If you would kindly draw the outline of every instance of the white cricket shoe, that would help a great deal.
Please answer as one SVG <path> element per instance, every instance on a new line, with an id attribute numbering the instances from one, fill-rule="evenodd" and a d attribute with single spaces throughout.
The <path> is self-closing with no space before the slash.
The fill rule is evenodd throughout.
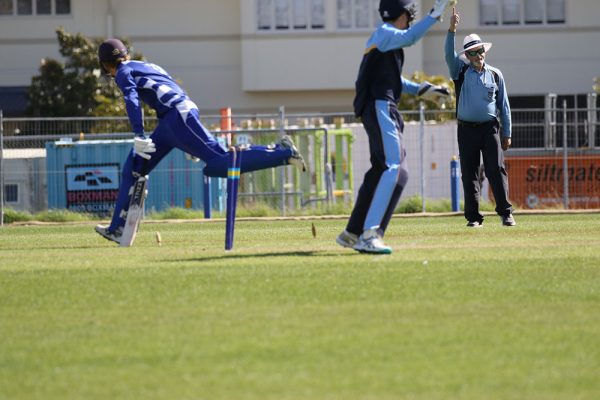
<path id="1" fill-rule="evenodd" d="M 118 243 L 116 244 L 120 244 L 120 241 L 122 233 L 120 229 L 119 229 L 115 232 L 111 232 L 108 230 L 108 226 L 100 225 L 95 226 L 95 231 L 99 234 L 106 239 Z"/>
<path id="2" fill-rule="evenodd" d="M 352 248 L 356 244 L 358 240 L 358 236 L 355 234 L 351 233 L 346 230 L 344 230 L 336 239 L 337 244 L 338 244 L 343 247 L 348 248 Z"/>
<path id="3" fill-rule="evenodd" d="M 357 243 L 352 248 L 362 253 L 381 254 L 392 254 L 392 248 L 385 245 L 376 230 L 370 229 L 365 231 L 358 239 Z"/>
<path id="4" fill-rule="evenodd" d="M 286 148 L 291 149 L 292 153 L 291 157 L 288 159 L 288 163 L 295 166 L 297 168 L 302 172 L 306 172 L 306 165 L 303 157 L 298 150 L 293 141 L 291 137 L 286 135 L 281 138 L 280 143 L 282 147 Z"/>

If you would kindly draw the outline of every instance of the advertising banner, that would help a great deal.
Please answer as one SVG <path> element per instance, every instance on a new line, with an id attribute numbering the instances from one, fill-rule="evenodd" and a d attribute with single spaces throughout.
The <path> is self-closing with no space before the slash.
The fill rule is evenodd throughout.
<path id="1" fill-rule="evenodd" d="M 72 211 L 92 213 L 107 214 L 111 212 L 117 198 L 119 186 L 119 164 L 65 165 L 66 190 L 67 208 Z"/>
<path id="2" fill-rule="evenodd" d="M 565 174 L 568 178 L 568 188 L 569 208 L 600 208 L 600 155 L 577 155 L 569 156 L 566 174 L 564 170 L 562 154 L 543 156 L 507 156 L 505 162 L 509 177 L 509 199 L 517 207 L 534 209 L 539 208 L 545 208 L 562 207 L 564 203 L 564 182 Z"/>

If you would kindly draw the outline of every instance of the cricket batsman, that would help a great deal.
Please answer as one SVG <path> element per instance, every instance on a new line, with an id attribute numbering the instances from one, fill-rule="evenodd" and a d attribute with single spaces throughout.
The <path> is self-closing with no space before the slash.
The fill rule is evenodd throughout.
<path id="1" fill-rule="evenodd" d="M 227 152 L 201 123 L 197 106 L 190 99 L 185 92 L 164 69 L 157 65 L 146 62 L 131 60 L 126 46 L 118 39 L 112 38 L 105 41 L 99 46 L 98 53 L 99 62 L 103 73 L 113 78 L 123 94 L 127 113 L 135 137 L 133 147 L 124 164 L 122 171 L 122 180 L 110 226 L 97 225 L 95 229 L 104 238 L 119 243 L 125 222 L 130 200 L 130 191 L 138 178 L 149 174 L 174 147 L 205 162 L 204 174 L 213 177 L 226 177 L 228 162 Z M 252 146 L 244 150 L 244 156 L 240 167 L 241 173 L 291 164 L 303 171 L 307 170 L 303 158 L 289 137 L 285 136 L 274 146 Z M 158 125 L 151 135 L 147 135 L 144 129 L 142 117 L 142 102 L 154 109 L 158 117 Z"/>

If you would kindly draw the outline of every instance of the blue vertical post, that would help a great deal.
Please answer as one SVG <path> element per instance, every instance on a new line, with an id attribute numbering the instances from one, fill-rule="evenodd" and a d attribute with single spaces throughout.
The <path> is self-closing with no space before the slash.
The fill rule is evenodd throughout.
<path id="1" fill-rule="evenodd" d="M 241 163 L 241 152 L 238 148 L 231 146 L 229 152 L 229 159 L 227 177 L 227 196 L 226 221 L 225 250 L 231 250 L 233 247 L 235 222 L 237 202 Z"/>
<path id="2" fill-rule="evenodd" d="M 451 195 L 452 211 L 456 212 L 460 210 L 460 203 L 459 199 L 460 191 L 460 166 L 459 161 L 457 156 L 453 156 L 450 164 L 451 176 Z"/>
<path id="3" fill-rule="evenodd" d="M 204 182 L 203 183 L 203 193 L 204 215 L 204 219 L 211 219 L 212 213 L 212 201 L 211 190 L 210 177 L 205 175 L 203 177 Z"/>

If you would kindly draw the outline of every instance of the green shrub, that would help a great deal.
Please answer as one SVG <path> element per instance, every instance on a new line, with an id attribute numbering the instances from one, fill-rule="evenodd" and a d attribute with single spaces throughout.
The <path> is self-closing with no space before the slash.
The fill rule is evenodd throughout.
<path id="1" fill-rule="evenodd" d="M 51 210 L 45 211 L 34 214 L 33 219 L 37 221 L 46 222 L 76 222 L 87 221 L 97 219 L 97 217 L 91 214 L 85 213 L 75 212 L 67 210 L 61 209 L 53 209 Z"/>
<path id="2" fill-rule="evenodd" d="M 15 210 L 10 208 L 6 208 L 4 211 L 4 223 L 8 223 L 21 222 L 31 221 L 33 218 L 31 214 L 26 212 L 20 211 Z"/>
<path id="3" fill-rule="evenodd" d="M 153 220 L 181 219 L 195 219 L 204 218 L 204 214 L 202 210 L 194 210 L 177 207 L 173 207 L 163 211 L 157 212 L 151 212 L 147 214 L 147 218 Z"/>

